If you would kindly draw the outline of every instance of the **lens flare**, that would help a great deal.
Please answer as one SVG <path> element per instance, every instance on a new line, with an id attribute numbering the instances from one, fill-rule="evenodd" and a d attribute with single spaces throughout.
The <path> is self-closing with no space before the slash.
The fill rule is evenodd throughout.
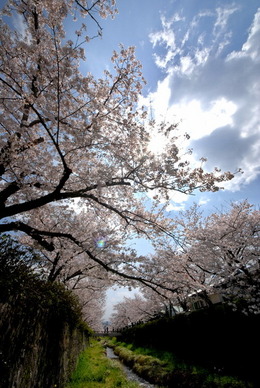
<path id="1" fill-rule="evenodd" d="M 95 240 L 95 244 L 97 248 L 104 248 L 106 245 L 106 239 L 104 237 L 100 237 Z"/>

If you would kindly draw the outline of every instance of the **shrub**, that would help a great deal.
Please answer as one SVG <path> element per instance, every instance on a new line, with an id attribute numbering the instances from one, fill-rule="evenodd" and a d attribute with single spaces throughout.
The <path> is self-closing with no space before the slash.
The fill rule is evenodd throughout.
<path id="1" fill-rule="evenodd" d="M 51 315 L 55 315 L 55 319 L 63 321 L 75 327 L 80 325 L 83 328 L 81 309 L 78 299 L 68 290 L 61 284 L 48 281 L 43 275 L 39 268 L 38 264 L 40 259 L 34 251 L 24 246 L 13 240 L 8 236 L 1 236 L 0 241 L 0 302 L 14 305 L 22 311 L 24 309 L 34 312 L 41 310 L 46 310 Z M 85 331 L 89 330 L 85 324 Z"/>
<path id="2" fill-rule="evenodd" d="M 219 369 L 223 374 L 237 376 L 241 379 L 251 381 L 255 381 L 256 386 L 259 385 L 259 381 L 257 359 L 255 356 L 259 348 L 259 337 L 260 315 L 246 316 L 241 313 L 232 311 L 232 309 L 226 306 L 219 306 L 212 308 L 203 310 L 188 314 L 180 314 L 173 318 L 163 318 L 125 330 L 122 334 L 121 340 L 127 343 L 131 343 L 138 347 L 154 348 L 158 350 L 169 352 L 175 356 L 179 364 L 183 363 L 200 366 L 208 369 L 213 373 Z"/>

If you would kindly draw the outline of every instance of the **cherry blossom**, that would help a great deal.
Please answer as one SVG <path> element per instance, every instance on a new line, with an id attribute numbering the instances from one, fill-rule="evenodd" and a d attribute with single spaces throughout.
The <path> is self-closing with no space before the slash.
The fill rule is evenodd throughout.
<path id="1" fill-rule="evenodd" d="M 253 313 L 259 312 L 260 301 L 259 274 L 259 250 L 260 212 L 246 201 L 237 203 L 232 203 L 229 209 L 204 217 L 199 206 L 195 205 L 172 222 L 175 233 L 175 239 L 163 238 L 155 254 L 145 264 L 145 270 L 151 277 L 155 277 L 159 282 L 164 284 L 165 290 L 163 294 L 175 305 L 180 305 L 187 310 L 187 302 L 192 294 L 197 293 L 209 303 L 208 295 L 219 293 L 227 303 L 231 303 L 234 307 L 239 308 L 246 312 Z"/>
<path id="2" fill-rule="evenodd" d="M 157 292 L 160 287 L 170 292 L 177 288 L 170 279 L 157 278 L 146 272 L 146 259 L 138 256 L 133 251 L 125 249 L 125 241 L 134 235 L 155 239 L 164 234 L 171 235 L 170 221 L 165 218 L 164 211 L 159 202 L 161 197 L 168 201 L 171 190 L 189 194 L 197 189 L 203 191 L 215 191 L 220 189 L 222 182 L 232 179 L 233 175 L 229 172 L 204 172 L 201 166 L 193 168 L 172 140 L 161 154 L 153 154 L 149 149 L 151 129 L 157 130 L 166 138 L 177 126 L 173 123 L 158 123 L 148 120 L 146 110 L 137 106 L 144 81 L 140 62 L 136 59 L 134 47 L 120 47 L 112 53 L 110 70 L 105 70 L 103 78 L 97 79 L 91 74 L 81 74 L 79 65 L 87 58 L 88 36 L 84 37 L 89 22 L 94 22 L 100 34 L 101 29 L 99 17 L 114 17 L 116 13 L 115 0 L 62 0 L 58 2 L 53 0 L 9 0 L 1 13 L 5 16 L 0 25 L 2 40 L 0 49 L 1 61 L 1 81 L 0 117 L 1 125 L 0 148 L 0 232 L 14 232 L 26 242 L 40 250 L 46 259 L 45 269 L 52 281 L 58 279 L 66 283 L 89 284 L 88 279 L 112 284 L 122 278 L 135 284 L 136 280 L 143 286 L 149 286 Z M 85 23 L 75 25 L 75 38 L 66 36 L 64 20 L 72 15 L 75 20 L 78 13 L 85 18 Z M 157 198 L 148 208 L 141 198 L 141 193 L 145 194 L 155 190 Z M 20 19 L 23 27 L 20 31 L 4 21 L 12 16 Z M 94 242 L 101 237 L 107 242 L 98 248 Z"/>

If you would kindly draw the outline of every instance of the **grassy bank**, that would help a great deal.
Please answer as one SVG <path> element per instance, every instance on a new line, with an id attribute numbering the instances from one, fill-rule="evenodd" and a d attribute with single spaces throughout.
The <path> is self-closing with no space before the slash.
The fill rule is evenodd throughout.
<path id="1" fill-rule="evenodd" d="M 120 343 L 114 339 L 109 341 L 109 346 L 113 347 L 115 352 L 123 362 L 133 369 L 136 373 L 152 383 L 165 386 L 201 388 L 253 388 L 252 384 L 240 380 L 234 377 L 221 375 L 216 373 L 211 373 L 207 370 L 197 366 L 185 364 L 177 360 L 174 355 L 168 352 L 158 351 L 154 349 L 141 348 L 141 347 L 136 348 L 132 344 Z"/>
<path id="2" fill-rule="evenodd" d="M 113 388 L 117 387 L 128 388 L 138 388 L 139 384 L 127 380 L 122 370 L 118 361 L 107 359 L 104 348 L 101 342 L 93 339 L 91 339 L 90 345 L 81 355 L 76 369 L 71 377 L 69 382 L 66 386 L 66 388 Z"/>
<path id="3" fill-rule="evenodd" d="M 236 376 L 239 380 L 252 381 L 255 387 L 260 387 L 259 366 L 259 359 L 254 355 L 259 353 L 259 338 L 260 314 L 252 314 L 247 316 L 239 311 L 234 311 L 230 306 L 224 305 L 213 305 L 211 308 L 203 309 L 186 314 L 178 314 L 173 317 L 164 317 L 142 324 L 131 327 L 123 331 L 120 340 L 123 342 L 134 344 L 136 347 L 151 348 L 169 352 L 175 355 L 178 360 L 188 365 L 199 365 L 214 374 L 216 371 L 220 371 L 227 376 Z"/>

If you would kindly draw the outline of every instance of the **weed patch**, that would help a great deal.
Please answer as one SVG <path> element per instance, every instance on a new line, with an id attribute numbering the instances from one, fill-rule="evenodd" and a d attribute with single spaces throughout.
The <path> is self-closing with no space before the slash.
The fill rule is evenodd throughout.
<path id="1" fill-rule="evenodd" d="M 126 388 L 137 388 L 140 386 L 134 382 L 127 380 L 120 366 L 119 362 L 107 358 L 101 342 L 92 339 L 90 342 L 90 346 L 83 352 L 79 358 L 77 367 L 70 379 L 66 387 L 67 388 L 113 388 L 117 387 Z"/>
<path id="2" fill-rule="evenodd" d="M 253 388 L 253 385 L 229 376 L 223 376 L 211 373 L 207 370 L 199 367 L 186 364 L 178 360 L 170 352 L 156 351 L 155 349 L 141 348 L 140 347 L 136 348 L 132 345 L 118 342 L 114 339 L 112 340 L 108 340 L 108 345 L 113 347 L 114 351 L 124 363 L 131 367 L 137 374 L 152 383 L 168 387 L 175 386 L 173 387 L 208 388 Z"/>

